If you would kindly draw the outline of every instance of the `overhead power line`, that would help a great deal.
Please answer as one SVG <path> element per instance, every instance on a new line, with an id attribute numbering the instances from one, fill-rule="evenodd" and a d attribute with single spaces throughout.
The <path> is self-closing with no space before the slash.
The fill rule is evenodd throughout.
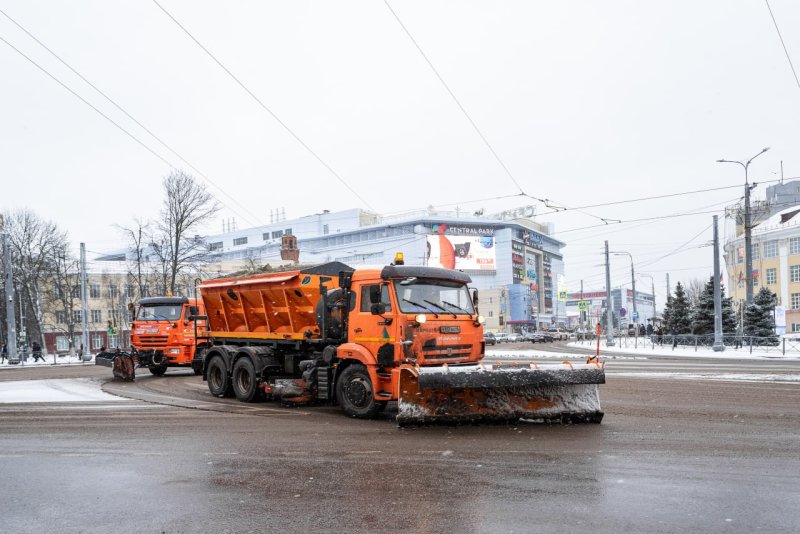
<path id="1" fill-rule="evenodd" d="M 216 189 L 238 206 L 239 210 L 231 210 L 234 211 L 244 211 L 254 218 L 248 221 L 252 224 L 257 225 L 261 225 L 258 216 L 255 215 L 217 184 L 188 161 L 147 127 L 134 117 L 120 105 L 58 55 L 18 22 L 4 11 L 0 8 L 0 13 L 4 16 L 54 57 L 98 93 L 127 117 L 141 128 L 170 152 L 179 159 Z M 173 168 L 175 166 L 168 164 Z"/>
<path id="2" fill-rule="evenodd" d="M 768 0 L 765 0 L 766 5 L 770 14 L 772 20 L 784 51 L 791 70 L 797 84 L 798 88 L 800 88 L 800 80 L 797 73 L 795 69 L 787 48 L 783 39 L 781 33 L 770 5 Z"/>
<path id="3" fill-rule="evenodd" d="M 360 195 L 329 165 L 281 119 L 257 96 L 229 69 L 185 27 L 169 12 L 156 0 L 152 2 L 168 17 L 200 48 L 265 111 L 279 124 L 304 148 L 348 190 L 368 208 L 373 211 L 375 211 L 365 199 Z"/>
<path id="4" fill-rule="evenodd" d="M 547 207 L 556 211 L 576 208 L 568 208 L 555 201 L 545 198 L 541 198 L 530 195 L 525 192 L 518 181 L 504 162 L 470 115 L 423 50 L 416 40 L 391 6 L 387 0 L 383 0 L 385 5 L 435 75 L 482 141 L 506 174 L 519 191 L 521 196 L 524 196 L 541 203 Z M 587 216 L 603 221 L 607 224 L 614 221 L 575 209 Z"/>

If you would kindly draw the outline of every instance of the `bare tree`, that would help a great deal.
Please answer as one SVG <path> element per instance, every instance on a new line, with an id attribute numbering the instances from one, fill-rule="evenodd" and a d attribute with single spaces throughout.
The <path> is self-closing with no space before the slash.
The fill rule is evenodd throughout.
<path id="1" fill-rule="evenodd" d="M 45 293 L 51 308 L 46 310 L 57 317 L 62 314 L 66 327 L 65 332 L 68 336 L 70 353 L 74 353 L 76 325 L 81 321 L 76 320 L 75 311 L 79 309 L 81 287 L 80 280 L 80 269 L 79 262 L 69 250 L 67 244 L 57 249 L 52 263 L 52 269 L 47 289 Z M 56 323 L 62 323 L 57 318 Z"/>
<path id="2" fill-rule="evenodd" d="M 692 278 L 684 286 L 687 298 L 692 309 L 696 308 L 699 304 L 701 295 L 704 293 L 707 280 L 705 281 L 700 278 Z"/>
<path id="3" fill-rule="evenodd" d="M 25 317 L 24 330 L 30 334 L 30 338 L 38 341 L 45 347 L 44 339 L 43 318 L 44 311 L 42 303 L 43 287 L 52 279 L 56 257 L 68 244 L 66 232 L 60 231 L 55 223 L 44 220 L 28 209 L 20 209 L 3 215 L 4 230 L 9 236 L 12 252 L 14 275 L 17 288 L 20 313 L 20 318 Z"/>
<path id="4" fill-rule="evenodd" d="M 132 252 L 132 257 L 128 261 L 128 277 L 131 281 L 133 286 L 137 289 L 140 296 L 144 294 L 144 288 L 147 284 L 147 278 L 149 267 L 146 260 L 150 239 L 150 223 L 137 218 L 131 227 L 118 226 L 118 228 L 123 234 L 127 240 Z M 133 295 L 128 296 L 133 299 Z"/>
<path id="5" fill-rule="evenodd" d="M 162 239 L 154 240 L 153 244 L 157 243 L 160 251 L 157 255 L 165 260 L 164 278 L 166 291 L 176 292 L 176 281 L 181 274 L 191 275 L 192 271 L 199 271 L 204 262 L 208 248 L 204 240 L 198 235 L 193 235 L 219 211 L 220 205 L 206 189 L 204 185 L 197 182 L 191 176 L 177 170 L 163 180 L 165 198 L 158 226 Z"/>

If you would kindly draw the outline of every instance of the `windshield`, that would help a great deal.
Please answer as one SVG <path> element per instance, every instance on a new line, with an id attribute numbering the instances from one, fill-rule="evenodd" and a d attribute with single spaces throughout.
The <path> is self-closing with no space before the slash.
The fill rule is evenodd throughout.
<path id="1" fill-rule="evenodd" d="M 157 305 L 153 306 L 141 306 L 136 316 L 136 320 L 141 321 L 157 321 L 159 320 L 174 321 L 179 319 L 181 315 L 182 306 L 178 305 Z"/>
<path id="2" fill-rule="evenodd" d="M 474 314 L 473 304 L 468 289 L 463 283 L 441 280 L 417 278 L 409 278 L 395 281 L 394 285 L 400 310 L 404 313 L 431 313 L 435 315 L 470 315 Z"/>

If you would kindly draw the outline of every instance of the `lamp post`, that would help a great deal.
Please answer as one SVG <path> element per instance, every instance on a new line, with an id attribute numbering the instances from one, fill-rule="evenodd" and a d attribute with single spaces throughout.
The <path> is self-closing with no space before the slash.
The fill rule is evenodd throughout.
<path id="1" fill-rule="evenodd" d="M 623 251 L 617 252 L 612 252 L 612 254 L 617 255 L 628 255 L 630 259 L 631 263 L 631 278 L 632 288 L 633 298 L 632 296 L 633 304 L 632 306 L 633 310 L 633 314 L 634 322 L 636 326 L 636 335 L 638 335 L 638 315 L 636 301 L 636 289 L 635 282 L 634 263 L 633 258 L 631 253 Z"/>
<path id="2" fill-rule="evenodd" d="M 753 295 L 752 266 L 751 233 L 750 190 L 754 188 L 758 185 L 754 183 L 752 187 L 748 184 L 748 168 L 752 161 L 762 154 L 769 150 L 769 146 L 765 148 L 745 162 L 722 159 L 717 160 L 718 163 L 733 163 L 738 164 L 744 168 L 745 174 L 745 189 L 744 200 L 745 204 L 744 221 L 745 243 L 745 266 L 746 304 L 751 304 Z"/>

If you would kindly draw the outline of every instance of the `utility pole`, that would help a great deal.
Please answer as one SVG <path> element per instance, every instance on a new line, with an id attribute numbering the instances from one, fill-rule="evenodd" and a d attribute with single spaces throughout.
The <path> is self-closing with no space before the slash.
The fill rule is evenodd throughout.
<path id="1" fill-rule="evenodd" d="M 752 264 L 752 237 L 751 233 L 752 227 L 751 222 L 750 193 L 751 189 L 755 188 L 757 184 L 749 185 L 748 178 L 748 168 L 752 161 L 770 149 L 766 147 L 746 162 L 721 159 L 716 162 L 723 163 L 736 163 L 743 167 L 745 172 L 744 211 L 745 254 L 745 265 L 746 305 L 751 304 L 753 295 Z"/>
<path id="2" fill-rule="evenodd" d="M 580 328 L 582 332 L 583 331 L 584 323 L 584 316 L 585 310 L 581 310 L 579 309 L 580 324 Z M 581 284 L 580 297 L 579 303 L 583 302 L 584 298 L 583 294 L 584 290 L 583 280 L 581 280 Z M 579 308 L 580 307 L 581 304 L 579 304 Z"/>
<path id="3" fill-rule="evenodd" d="M 713 231 L 714 277 L 714 342 L 712 347 L 713 351 L 718 352 L 724 351 L 725 347 L 723 342 L 722 321 L 721 296 L 720 279 L 719 245 L 718 226 L 718 215 L 713 215 Z"/>
<path id="4" fill-rule="evenodd" d="M 610 278 L 610 270 L 609 253 L 608 242 L 606 239 L 605 244 L 605 253 L 606 287 L 606 307 L 607 311 L 606 324 L 607 334 L 606 332 L 607 342 L 607 346 L 614 346 L 613 331 L 613 305 L 611 293 Z"/>
<path id="5" fill-rule="evenodd" d="M 82 343 L 83 349 L 81 353 L 81 360 L 86 362 L 84 352 L 88 353 L 89 349 L 88 307 L 87 278 L 86 267 L 86 258 L 85 243 L 80 243 L 80 268 L 81 290 L 82 339 Z"/>
<path id="6" fill-rule="evenodd" d="M 13 279 L 12 260 L 12 252 L 8 234 L 2 234 L 2 242 L 4 265 L 4 285 L 6 301 L 7 325 L 7 338 L 6 342 L 8 363 L 18 363 L 16 322 Z"/>

